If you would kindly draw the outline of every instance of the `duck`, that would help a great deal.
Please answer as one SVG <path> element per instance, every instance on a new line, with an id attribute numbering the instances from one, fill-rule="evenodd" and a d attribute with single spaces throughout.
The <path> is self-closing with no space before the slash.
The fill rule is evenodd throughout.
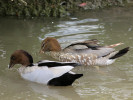
<path id="1" fill-rule="evenodd" d="M 56 38 L 52 37 L 48 37 L 42 41 L 41 46 L 40 52 L 41 54 L 44 53 L 60 61 L 65 62 L 73 62 L 78 63 L 84 66 L 106 66 L 112 64 L 118 58 L 124 55 L 129 51 L 129 47 L 127 47 L 123 49 L 117 51 L 114 47 L 124 44 L 122 43 L 118 43 L 106 46 L 103 46 L 99 45 L 99 41 L 96 39 L 87 40 L 79 42 L 73 43 L 69 45 L 63 49 L 61 47 L 59 43 Z"/>
<path id="2" fill-rule="evenodd" d="M 23 50 L 17 50 L 11 55 L 10 60 L 10 62 L 8 67 L 11 68 L 16 64 L 21 64 L 21 67 L 18 68 L 18 71 L 21 76 L 23 79 L 38 83 L 43 84 L 49 85 L 52 86 L 67 86 L 72 85 L 73 82 L 77 79 L 83 76 L 83 74 L 77 74 L 71 71 L 71 70 L 77 66 L 79 66 L 79 64 L 70 62 L 61 62 L 45 60 L 40 61 L 36 63 L 33 63 L 33 59 L 31 55 L 27 52 Z"/>

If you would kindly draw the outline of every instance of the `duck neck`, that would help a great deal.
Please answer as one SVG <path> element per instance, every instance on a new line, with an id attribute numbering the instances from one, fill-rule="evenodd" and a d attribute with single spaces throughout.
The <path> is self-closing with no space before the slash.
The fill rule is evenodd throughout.
<path id="1" fill-rule="evenodd" d="M 50 51 L 51 52 L 47 52 L 45 53 L 53 58 L 58 59 L 60 55 L 61 51 L 60 52 Z"/>
<path id="2" fill-rule="evenodd" d="M 32 63 L 27 66 L 25 67 L 31 67 L 35 65 Z"/>
<path id="3" fill-rule="evenodd" d="M 33 66 L 33 59 L 31 55 L 29 53 L 25 52 L 24 53 L 25 57 L 24 55 L 22 65 L 28 67 L 29 66 Z"/>

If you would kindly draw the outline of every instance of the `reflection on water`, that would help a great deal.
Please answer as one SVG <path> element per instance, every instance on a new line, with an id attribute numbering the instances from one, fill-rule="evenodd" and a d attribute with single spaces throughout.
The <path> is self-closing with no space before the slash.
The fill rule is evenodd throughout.
<path id="1" fill-rule="evenodd" d="M 98 19 L 83 19 L 85 20 L 75 21 L 68 21 L 62 22 L 58 25 L 54 27 L 57 27 L 59 29 L 55 32 L 53 32 L 46 35 L 49 36 L 62 36 L 77 35 L 77 34 L 82 35 L 79 33 L 83 33 L 96 32 L 98 33 L 99 31 L 96 30 L 100 28 L 99 27 L 98 25 L 83 25 L 87 23 L 92 22 L 98 21 Z"/>
<path id="2" fill-rule="evenodd" d="M 74 100 L 80 100 L 81 98 L 80 97 L 76 92 L 74 88 L 75 87 L 70 86 L 66 87 L 53 87 L 41 85 L 39 84 L 31 83 L 30 82 L 29 87 L 31 87 L 31 89 L 37 93 L 39 93 L 43 95 L 45 97 L 50 97 L 54 99 L 63 100 L 68 100 L 72 98 L 72 96 Z"/>
<path id="3" fill-rule="evenodd" d="M 133 42 L 132 44 L 133 38 L 133 8 L 132 7 L 128 8 L 117 8 L 109 9 L 101 11 L 89 12 L 90 13 L 85 12 L 81 12 L 74 16 L 70 18 L 59 18 L 61 19 L 51 18 L 27 20 L 12 18 L 0 18 L 0 77 L 0 97 L 3 100 L 54 100 L 82 100 L 80 99 L 87 100 L 132 100 L 133 96 L 133 66 L 132 62 L 133 52 L 132 47 L 133 49 Z M 41 55 L 38 53 L 40 48 L 41 41 L 48 36 L 57 38 L 63 48 L 73 42 L 85 40 L 94 38 L 100 40 L 101 45 L 113 44 L 119 42 L 124 42 L 124 45 L 118 47 L 115 49 L 120 49 L 129 46 L 131 47 L 130 52 L 116 61 L 115 63 L 109 66 L 101 67 L 99 71 L 94 68 L 84 67 L 85 66 L 79 67 L 73 70 L 77 73 L 84 73 L 84 76 L 75 82 L 74 82 L 73 86 L 65 87 L 52 87 L 38 84 L 27 81 L 22 79 L 17 71 L 18 66 L 13 67 L 15 68 L 8 70 L 7 66 L 9 62 L 10 55 L 14 50 L 19 49 L 23 49 L 29 52 L 33 57 L 35 62 L 40 61 L 38 60 L 44 59 L 55 60 L 47 56 Z"/>

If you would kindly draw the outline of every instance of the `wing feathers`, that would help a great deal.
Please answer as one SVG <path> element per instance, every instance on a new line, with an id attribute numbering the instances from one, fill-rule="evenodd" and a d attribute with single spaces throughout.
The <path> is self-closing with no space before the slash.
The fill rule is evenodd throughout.
<path id="1" fill-rule="evenodd" d="M 38 61 L 38 66 L 41 67 L 42 67 L 46 66 L 50 68 L 51 67 L 56 67 L 67 66 L 71 66 L 75 67 L 80 65 L 77 63 L 66 62 L 62 62 L 48 61 L 40 61 L 39 63 Z"/>
<path id="2" fill-rule="evenodd" d="M 57 62 L 53 61 L 43 60 L 44 61 L 39 61 L 36 65 L 41 68 L 41 67 L 44 68 L 42 67 L 47 67 L 49 71 L 51 71 L 53 74 L 53 78 L 58 77 L 68 72 L 74 68 L 75 67 L 79 65 L 78 63 L 64 62 Z"/>

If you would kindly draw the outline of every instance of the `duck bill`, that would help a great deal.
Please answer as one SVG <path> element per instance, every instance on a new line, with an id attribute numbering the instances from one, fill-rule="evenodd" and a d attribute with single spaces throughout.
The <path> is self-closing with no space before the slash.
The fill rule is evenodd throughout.
<path id="1" fill-rule="evenodd" d="M 44 53 L 44 52 L 41 48 L 39 53 L 41 54 Z"/>
<path id="2" fill-rule="evenodd" d="M 8 66 L 9 69 L 13 67 L 15 64 L 14 64 L 10 62 L 10 64 Z"/>

